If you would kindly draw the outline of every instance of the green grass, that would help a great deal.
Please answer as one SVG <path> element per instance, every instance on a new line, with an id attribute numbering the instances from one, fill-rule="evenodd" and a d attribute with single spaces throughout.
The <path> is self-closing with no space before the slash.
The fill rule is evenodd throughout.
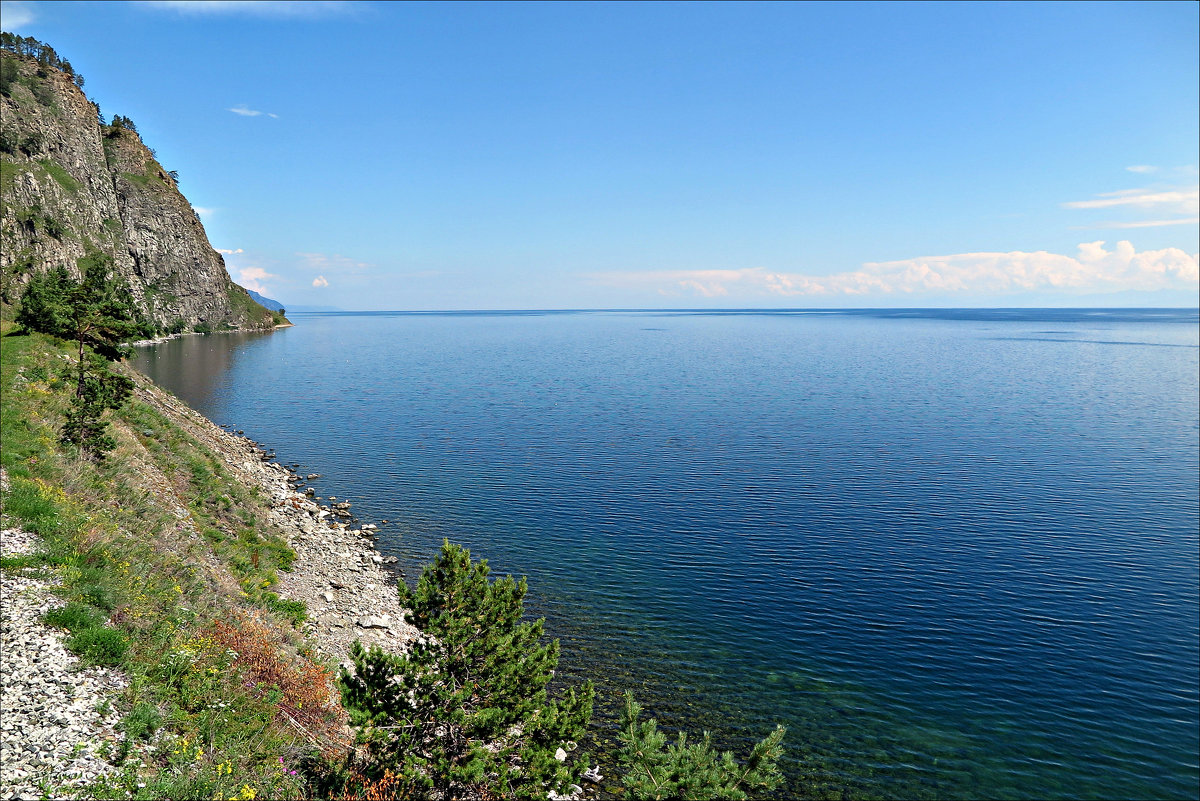
<path id="1" fill-rule="evenodd" d="M 70 192 L 76 192 L 79 188 L 79 184 L 61 165 L 49 159 L 40 159 L 38 162 L 53 179 L 64 189 Z"/>
<path id="2" fill-rule="evenodd" d="M 66 606 L 48 611 L 43 617 L 43 622 L 48 625 L 64 629 L 73 633 L 77 633 L 87 629 L 100 627 L 106 617 L 88 605 L 77 602 L 70 602 Z"/>
<path id="3" fill-rule="evenodd" d="M 7 155 L 0 158 L 0 194 L 6 197 L 10 197 L 14 188 L 16 176 L 23 172 L 27 171 L 25 165 L 19 165 L 11 160 Z"/>
<path id="4" fill-rule="evenodd" d="M 66 643 L 69 649 L 80 656 L 84 661 L 94 665 L 114 667 L 121 665 L 130 646 L 129 638 L 121 632 L 105 627 L 97 626 L 85 629 L 67 638 Z"/>
<path id="5" fill-rule="evenodd" d="M 128 172 L 122 172 L 121 175 L 131 182 L 139 185 L 145 187 L 149 186 L 153 180 L 162 183 L 156 177 L 148 173 L 141 174 Z"/>

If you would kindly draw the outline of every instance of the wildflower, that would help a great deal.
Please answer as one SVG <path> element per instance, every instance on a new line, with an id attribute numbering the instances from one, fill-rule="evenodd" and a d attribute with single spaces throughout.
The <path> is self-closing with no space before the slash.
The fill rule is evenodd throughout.
<path id="1" fill-rule="evenodd" d="M 174 589 L 177 593 L 182 594 L 183 591 L 180 585 L 176 584 L 178 585 L 174 585 Z"/>

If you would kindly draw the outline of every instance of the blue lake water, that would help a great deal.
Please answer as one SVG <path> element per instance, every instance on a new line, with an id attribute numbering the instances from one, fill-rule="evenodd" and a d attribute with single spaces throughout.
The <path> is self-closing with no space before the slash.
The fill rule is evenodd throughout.
<path id="1" fill-rule="evenodd" d="M 139 350 L 134 365 L 208 416 L 276 449 L 280 460 L 320 474 L 316 492 L 352 501 L 360 519 L 381 524 L 379 548 L 398 557 L 411 580 L 447 537 L 488 559 L 495 572 L 529 576 L 529 606 L 563 642 L 563 674 L 598 682 L 602 734 L 621 691 L 629 687 L 664 726 L 712 730 L 720 743 L 743 749 L 780 721 L 788 726 L 788 793 L 834 797 L 1139 798 L 1196 797 L 1200 780 L 1200 329 L 1196 311 L 891 310 L 876 312 L 605 312 L 296 314 L 296 327 L 269 334 L 190 337 Z"/>

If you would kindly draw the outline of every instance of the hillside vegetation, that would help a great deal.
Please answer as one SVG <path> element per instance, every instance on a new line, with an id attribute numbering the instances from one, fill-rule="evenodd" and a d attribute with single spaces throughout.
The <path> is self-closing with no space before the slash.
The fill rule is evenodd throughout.
<path id="1" fill-rule="evenodd" d="M 271 524 L 261 491 L 234 476 L 222 455 L 200 443 L 160 400 L 160 392 L 132 370 L 126 373 L 135 383 L 133 398 L 112 417 L 113 450 L 103 462 L 80 457 L 59 443 L 59 431 L 70 408 L 64 372 L 74 358 L 68 347 L 42 335 L 13 336 L 14 325 L 4 322 L 2 357 L 2 462 L 10 485 L 2 498 L 5 525 L 18 525 L 41 536 L 45 550 L 36 556 L 4 560 L 7 571 L 48 564 L 61 574 L 63 610 L 54 620 L 69 631 L 84 661 L 123 667 L 131 676 L 126 698 L 116 699 L 125 713 L 124 740 L 112 745 L 111 760 L 126 769 L 107 785 L 92 789 L 96 797 L 236 798 L 244 787 L 269 798 L 303 798 L 303 784 L 293 764 L 304 754 L 343 747 L 349 742 L 329 665 L 302 638 L 293 625 L 304 617 L 303 605 L 283 601 L 271 590 L 294 557 L 282 533 Z"/>

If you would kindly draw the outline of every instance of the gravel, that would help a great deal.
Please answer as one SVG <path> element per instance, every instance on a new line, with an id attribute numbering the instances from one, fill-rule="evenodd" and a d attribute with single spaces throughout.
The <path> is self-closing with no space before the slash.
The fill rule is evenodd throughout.
<path id="1" fill-rule="evenodd" d="M 62 604 L 50 591 L 58 581 L 50 571 L 26 571 L 21 576 L 7 571 L 0 575 L 0 778 L 0 799 L 40 799 L 63 789 L 83 786 L 114 769 L 101 755 L 105 745 L 120 738 L 114 727 L 119 718 L 107 700 L 116 697 L 127 681 L 118 670 L 85 667 L 63 646 L 64 632 L 43 625 L 39 620 L 46 611 Z M 0 553 L 6 556 L 30 553 L 37 547 L 37 536 L 15 529 L 5 529 L 0 532 Z"/>

